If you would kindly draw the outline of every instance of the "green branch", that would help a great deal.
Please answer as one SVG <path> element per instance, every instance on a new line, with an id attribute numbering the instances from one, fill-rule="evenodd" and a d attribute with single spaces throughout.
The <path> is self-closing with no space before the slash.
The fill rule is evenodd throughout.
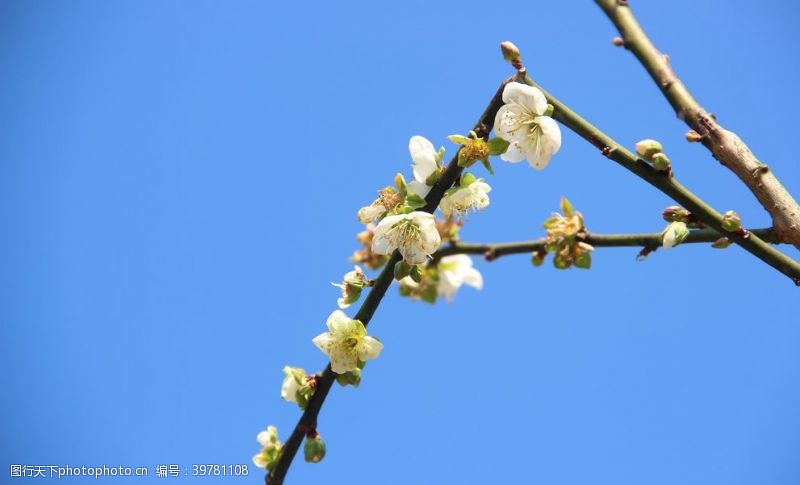
<path id="1" fill-rule="evenodd" d="M 793 280 L 795 284 L 800 285 L 800 264 L 779 251 L 753 233 L 736 234 L 724 231 L 722 227 L 722 215 L 701 199 L 682 185 L 670 174 L 659 171 L 574 112 L 570 108 L 533 81 L 522 66 L 518 74 L 524 77 L 524 82 L 541 90 L 549 103 L 554 106 L 553 118 L 601 150 L 602 154 L 635 174 L 665 194 L 690 211 L 701 222 L 720 233 L 725 234 L 729 239 Z"/>
<path id="2" fill-rule="evenodd" d="M 778 237 L 791 243 L 800 250 L 800 207 L 792 196 L 780 182 L 768 166 L 759 161 L 743 141 L 734 133 L 721 126 L 714 116 L 704 110 L 675 73 L 670 64 L 669 58 L 660 52 L 648 37 L 636 19 L 626 1 L 616 0 L 595 0 L 617 28 L 623 40 L 622 45 L 634 54 L 653 79 L 680 119 L 700 135 L 700 140 L 712 153 L 714 157 L 736 174 L 755 196 L 772 218 Z"/>
<path id="3" fill-rule="evenodd" d="M 286 474 L 305 436 L 316 432 L 318 415 L 336 377 L 329 364 L 323 372 L 317 375 L 315 391 L 293 432 L 283 445 L 282 453 L 272 472 L 265 476 L 266 485 L 278 485 L 282 484 Z M 401 260 L 399 252 L 395 250 L 378 277 L 374 280 L 374 284 L 354 318 L 367 326 L 393 280 L 395 264 Z M 426 198 L 426 205 L 422 210 L 431 213 L 435 211 L 444 194 L 459 178 L 462 170 L 458 165 L 458 153 L 451 160 L 440 180 L 434 185 Z M 517 78 L 509 78 L 502 83 L 473 129 L 478 135 L 487 138 L 493 127 L 496 114 L 503 104 L 502 93 L 506 84 Z"/>
<path id="4" fill-rule="evenodd" d="M 446 256 L 456 254 L 473 254 L 485 256 L 487 260 L 493 260 L 505 255 L 524 254 L 545 250 L 547 241 L 543 238 L 538 240 L 490 244 L 457 243 L 439 250 L 434 256 L 434 261 Z M 641 247 L 652 250 L 662 246 L 662 233 L 621 234 L 595 234 L 589 233 L 579 240 L 595 247 Z M 680 244 L 705 243 L 713 242 L 722 237 L 727 237 L 729 233 L 722 234 L 712 229 L 691 230 L 688 237 Z M 750 232 L 766 241 L 776 242 L 771 228 L 751 230 Z"/>

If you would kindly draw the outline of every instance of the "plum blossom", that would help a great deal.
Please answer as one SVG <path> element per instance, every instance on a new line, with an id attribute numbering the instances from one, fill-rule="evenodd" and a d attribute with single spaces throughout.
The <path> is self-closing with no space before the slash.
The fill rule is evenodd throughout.
<path id="1" fill-rule="evenodd" d="M 460 287 L 465 284 L 479 290 L 483 288 L 483 281 L 481 273 L 473 267 L 473 262 L 471 258 L 463 253 L 454 255 L 443 257 L 439 263 L 438 268 L 439 279 L 437 289 L 439 296 L 443 296 L 448 301 L 452 301 L 455 294 Z"/>
<path id="2" fill-rule="evenodd" d="M 312 342 L 324 353 L 329 356 L 333 372 L 341 374 L 358 369 L 358 363 L 377 358 L 383 348 L 383 344 L 375 338 L 367 336 L 365 328 L 361 321 L 350 319 L 342 310 L 335 310 L 329 317 L 327 321 L 328 331 L 314 338 Z"/>
<path id="3" fill-rule="evenodd" d="M 516 163 L 526 159 L 533 168 L 542 169 L 547 166 L 552 155 L 559 150 L 561 143 L 561 133 L 558 124 L 547 114 L 548 108 L 547 100 L 542 92 L 537 88 L 512 81 L 505 86 L 502 97 L 504 104 L 497 113 L 494 127 L 498 136 L 510 142 L 508 149 L 500 158 L 506 161 Z"/>
<path id="4" fill-rule="evenodd" d="M 439 247 L 441 240 L 440 236 L 436 228 L 434 216 L 426 212 L 416 211 L 410 213 L 388 216 L 382 219 L 374 231 L 372 242 L 372 253 L 387 255 L 398 249 L 407 263 L 413 265 L 422 264 Z"/>

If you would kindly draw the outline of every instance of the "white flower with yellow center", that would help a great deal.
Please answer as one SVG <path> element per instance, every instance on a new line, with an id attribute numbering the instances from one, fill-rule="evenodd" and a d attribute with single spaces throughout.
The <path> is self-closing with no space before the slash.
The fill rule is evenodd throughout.
<path id="1" fill-rule="evenodd" d="M 441 242 L 440 236 L 436 228 L 434 216 L 426 212 L 415 211 L 408 214 L 400 214 L 386 217 L 380 221 L 374 232 L 372 243 L 372 251 L 377 254 L 389 255 L 397 248 L 406 262 L 412 265 L 424 263 L 430 255 L 437 250 Z"/>
<path id="2" fill-rule="evenodd" d="M 463 253 L 454 255 L 443 257 L 438 264 L 438 271 L 439 279 L 437 287 L 438 294 L 451 301 L 459 288 L 464 284 L 479 290 L 483 288 L 483 281 L 481 273 L 473 267 L 473 262 L 471 258 Z"/>
<path id="3" fill-rule="evenodd" d="M 414 180 L 407 185 L 408 191 L 425 199 L 432 186 L 428 184 L 429 178 L 438 170 L 437 157 L 437 153 L 433 145 L 427 138 L 417 135 L 410 138 L 409 143 L 409 150 L 413 163 L 413 170 Z"/>
<path id="4" fill-rule="evenodd" d="M 383 348 L 383 344 L 375 338 L 367 336 L 365 328 L 361 321 L 351 319 L 340 310 L 336 310 L 328 317 L 327 324 L 329 331 L 316 337 L 312 341 L 322 352 L 329 356 L 333 372 L 341 374 L 358 369 L 358 361 L 365 361 L 377 358 Z"/>
<path id="5" fill-rule="evenodd" d="M 491 187 L 481 179 L 476 179 L 470 174 L 466 174 L 462 179 L 462 184 L 457 188 L 447 192 L 440 202 L 440 211 L 447 217 L 454 215 L 464 214 L 472 210 L 481 210 L 488 206 L 490 201 L 487 193 L 491 191 Z M 472 179 L 465 185 L 464 181 L 468 176 Z"/>
<path id="6" fill-rule="evenodd" d="M 559 126 L 550 116 L 546 115 L 548 105 L 544 94 L 537 88 L 512 81 L 505 86 L 502 97 L 505 105 L 501 107 L 496 116 L 494 128 L 498 136 L 510 142 L 507 151 L 501 155 L 501 159 L 514 163 L 527 159 L 530 165 L 536 169 L 542 169 L 547 166 L 552 155 L 559 150 L 561 143 L 561 134 Z"/>

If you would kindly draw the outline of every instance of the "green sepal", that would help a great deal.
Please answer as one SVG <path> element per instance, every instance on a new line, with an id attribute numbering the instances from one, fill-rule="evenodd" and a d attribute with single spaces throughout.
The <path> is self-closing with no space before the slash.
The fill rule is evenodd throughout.
<path id="1" fill-rule="evenodd" d="M 405 204 L 414 209 L 418 209 L 423 207 L 426 205 L 426 201 L 421 197 L 417 194 L 410 193 L 406 195 Z"/>
<path id="2" fill-rule="evenodd" d="M 419 283 L 422 281 L 422 273 L 421 273 L 419 265 L 413 265 L 409 274 L 409 275 L 414 282 Z"/>
<path id="3" fill-rule="evenodd" d="M 424 289 L 420 295 L 420 298 L 424 301 L 431 304 L 435 303 L 438 296 L 437 289 L 435 285 L 428 285 Z"/>
<path id="4" fill-rule="evenodd" d="M 429 186 L 433 186 L 441 177 L 442 176 L 442 172 L 438 169 L 437 169 L 428 176 L 425 181 L 425 184 Z"/>
<path id="5" fill-rule="evenodd" d="M 466 172 L 461 176 L 460 184 L 459 184 L 461 188 L 465 188 L 474 183 L 477 179 L 472 173 Z"/>
<path id="6" fill-rule="evenodd" d="M 437 153 L 435 155 L 435 161 L 437 162 L 437 166 L 440 163 L 443 158 L 445 154 L 445 147 L 441 146 Z"/>
<path id="7" fill-rule="evenodd" d="M 591 252 L 584 252 L 575 260 L 574 265 L 579 268 L 586 269 L 590 269 L 591 265 Z"/>
<path id="8" fill-rule="evenodd" d="M 395 185 L 397 188 L 400 194 L 404 194 L 403 195 L 407 193 L 407 184 L 404 177 L 401 173 L 397 173 L 395 176 L 394 181 Z"/>
<path id="9" fill-rule="evenodd" d="M 492 156 L 497 156 L 505 153 L 511 143 L 504 139 L 499 137 L 495 137 L 488 141 L 489 153 Z"/>
<path id="10" fill-rule="evenodd" d="M 548 117 L 552 116 L 552 115 L 554 111 L 554 106 L 550 104 L 548 104 L 542 116 L 548 116 Z"/>
<path id="11" fill-rule="evenodd" d="M 466 137 L 461 135 L 454 134 L 449 136 L 448 135 L 448 139 L 455 144 L 462 145 L 469 143 L 470 139 Z"/>
<path id="12" fill-rule="evenodd" d="M 394 278 L 399 281 L 405 277 L 410 275 L 412 268 L 413 267 L 404 261 L 400 261 L 395 264 L 394 271 Z"/>
<path id="13" fill-rule="evenodd" d="M 494 174 L 493 168 L 488 158 L 484 159 L 481 160 L 481 161 L 484 166 L 491 175 L 495 175 Z"/>
<path id="14" fill-rule="evenodd" d="M 565 197 L 563 197 L 562 196 L 560 205 L 562 213 L 565 217 L 570 217 L 573 215 L 574 211 L 573 207 L 569 200 Z"/>

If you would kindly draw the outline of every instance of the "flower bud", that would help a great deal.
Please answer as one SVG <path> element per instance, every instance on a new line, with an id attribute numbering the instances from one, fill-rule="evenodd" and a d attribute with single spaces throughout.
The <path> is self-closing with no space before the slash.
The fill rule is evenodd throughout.
<path id="1" fill-rule="evenodd" d="M 326 446 L 320 435 L 317 434 L 313 437 L 306 437 L 304 448 L 304 457 L 306 462 L 313 463 L 318 463 L 323 459 L 326 453 Z"/>
<path id="2" fill-rule="evenodd" d="M 541 266 L 544 263 L 545 259 L 547 253 L 545 252 L 536 251 L 532 253 L 532 264 L 537 267 Z"/>
<path id="3" fill-rule="evenodd" d="M 668 249 L 677 245 L 684 241 L 688 236 L 690 232 L 685 222 L 673 222 L 667 226 L 662 233 L 662 242 L 664 249 Z"/>
<path id="4" fill-rule="evenodd" d="M 681 222 L 688 223 L 690 219 L 691 215 L 690 211 L 679 206 L 670 206 L 665 209 L 662 214 L 663 219 L 669 222 Z"/>
<path id="5" fill-rule="evenodd" d="M 722 237 L 718 239 L 712 244 L 712 248 L 720 249 L 724 249 L 730 246 L 731 242 L 727 237 Z"/>
<path id="6" fill-rule="evenodd" d="M 724 230 L 730 232 L 734 232 L 738 231 L 741 227 L 741 218 L 736 212 L 732 211 L 728 211 L 723 215 L 721 224 Z"/>
<path id="7" fill-rule="evenodd" d="M 615 46 L 619 47 L 624 46 L 624 40 L 620 37 L 614 37 L 612 40 L 612 44 Z"/>
<path id="8" fill-rule="evenodd" d="M 669 158 L 663 153 L 657 153 L 652 156 L 652 161 L 655 168 L 660 171 L 669 171 L 671 167 Z"/>
<path id="9" fill-rule="evenodd" d="M 503 56 L 506 61 L 512 63 L 519 62 L 521 59 L 521 55 L 519 50 L 516 45 L 509 41 L 503 41 L 500 46 Z"/>
<path id="10" fill-rule="evenodd" d="M 688 130 L 685 135 L 685 139 L 689 142 L 701 142 L 703 138 L 701 135 L 694 130 Z"/>
<path id="11" fill-rule="evenodd" d="M 641 157 L 648 161 L 652 161 L 652 158 L 655 154 L 663 152 L 663 147 L 658 141 L 650 139 L 646 139 L 638 142 L 635 146 L 637 154 Z"/>

